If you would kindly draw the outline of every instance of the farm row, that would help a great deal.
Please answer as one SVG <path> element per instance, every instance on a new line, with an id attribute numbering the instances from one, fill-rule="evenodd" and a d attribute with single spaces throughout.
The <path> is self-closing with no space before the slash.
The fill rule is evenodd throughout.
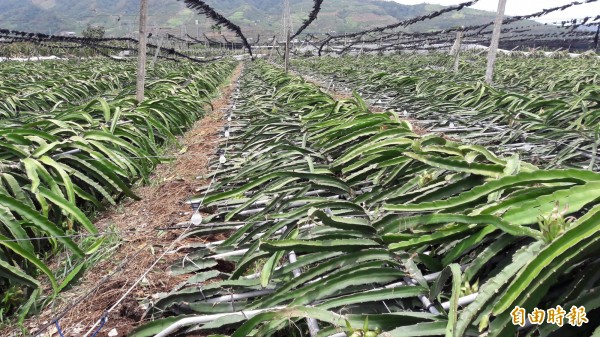
<path id="1" fill-rule="evenodd" d="M 10 64 L 3 73 L 4 85 L 11 82 L 15 89 L 4 91 L 3 103 L 12 107 L 12 111 L 5 110 L 10 117 L 0 120 L 0 291 L 6 295 L 0 313 L 8 316 L 20 307 L 23 315 L 40 296 L 44 284 L 49 284 L 54 294 L 65 288 L 86 265 L 84 257 L 96 252 L 104 239 L 90 220 L 90 216 L 125 197 L 136 198 L 130 187 L 139 181 L 146 181 L 151 171 L 161 160 L 162 147 L 168 144 L 199 118 L 222 82 L 227 79 L 236 63 L 230 61 L 211 64 L 202 68 L 190 64 L 162 62 L 155 71 L 162 78 L 147 82 L 147 99 L 138 104 L 133 96 L 135 84 L 126 84 L 132 73 L 133 65 L 93 61 L 80 65 L 69 63 Z M 61 279 L 46 265 L 45 258 L 65 249 L 72 258 L 73 264 L 66 273 L 61 271 Z M 72 70 L 88 68 L 83 74 L 69 75 Z M 77 241 L 75 233 L 91 237 Z M 40 76 L 58 78 L 39 81 Z M 87 97 L 86 102 L 80 105 L 76 101 Z M 49 282 L 40 282 L 39 276 L 44 276 Z M 116 75 L 102 75 L 105 70 Z M 103 97 L 89 97 L 101 93 Z M 28 304 L 21 306 L 26 299 Z"/>
<path id="2" fill-rule="evenodd" d="M 494 88 L 482 83 L 485 61 L 482 56 L 467 53 L 463 57 L 458 75 L 451 70 L 454 58 L 444 54 L 427 55 L 407 55 L 383 57 L 359 57 L 325 58 L 296 61 L 296 67 L 302 72 L 308 72 L 325 83 L 345 87 L 355 88 L 373 98 L 373 103 L 406 112 L 405 117 L 419 120 L 418 124 L 432 130 L 446 133 L 467 143 L 483 145 L 492 148 L 497 152 L 522 152 L 527 159 L 548 167 L 583 167 L 597 169 L 596 157 L 597 153 L 598 125 L 600 114 L 600 88 L 597 83 L 600 75 L 597 59 L 566 59 L 502 57 L 498 63 Z"/>
<path id="3" fill-rule="evenodd" d="M 132 85 L 135 81 L 136 67 L 134 62 L 108 62 L 96 59 L 79 62 L 61 61 L 34 62 L 24 63 L 12 63 L 8 66 L 3 67 L 0 73 L 0 118 L 8 118 L 20 116 L 24 114 L 34 114 L 57 110 L 63 110 L 70 107 L 75 108 L 97 97 L 111 97 L 128 95 L 136 88 Z M 178 75 L 173 63 L 161 63 L 149 71 L 148 75 L 150 80 L 167 79 Z"/>
<path id="4" fill-rule="evenodd" d="M 420 136 L 397 112 L 373 113 L 359 96 L 338 101 L 301 78 L 288 75 L 270 65 L 261 62 L 251 65 L 242 79 L 240 97 L 229 113 L 230 124 L 221 150 L 222 160 L 214 162 L 216 182 L 191 201 L 205 215 L 201 226 L 193 227 L 187 235 L 203 236 L 221 233 L 231 235 L 224 241 L 186 247 L 186 259 L 172 266 L 171 273 L 191 276 L 171 292 L 149 303 L 148 317 L 160 318 L 136 330 L 131 336 L 166 336 L 177 331 L 197 334 L 224 333 L 234 337 L 280 335 L 307 336 L 307 329 L 319 336 L 375 336 L 384 331 L 386 336 L 476 336 L 485 331 L 488 336 L 514 336 L 519 327 L 511 323 L 511 312 L 516 305 L 525 309 L 586 306 L 589 318 L 598 311 L 597 291 L 600 218 L 600 174 L 584 170 L 539 169 L 520 160 L 517 155 L 498 156 L 481 146 L 463 144 L 435 135 Z M 547 336 L 559 329 L 558 325 L 527 326 L 522 334 Z M 595 326 L 585 324 L 576 335 L 591 335 Z"/>

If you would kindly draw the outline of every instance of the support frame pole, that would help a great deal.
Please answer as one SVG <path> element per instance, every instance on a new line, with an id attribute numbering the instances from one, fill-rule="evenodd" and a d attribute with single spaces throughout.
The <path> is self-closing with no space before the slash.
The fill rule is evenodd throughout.
<path id="1" fill-rule="evenodd" d="M 136 98 L 138 102 L 142 102 L 144 99 L 144 95 L 146 68 L 147 37 L 147 22 L 148 0 L 140 0 L 140 9 L 139 32 L 138 57 L 137 79 L 136 84 Z"/>
<path id="2" fill-rule="evenodd" d="M 497 13 L 494 25 L 493 33 L 488 53 L 487 67 L 486 71 L 485 82 L 490 85 L 494 84 L 493 83 L 493 79 L 498 50 L 499 43 L 504 16 L 507 0 L 499 0 Z"/>

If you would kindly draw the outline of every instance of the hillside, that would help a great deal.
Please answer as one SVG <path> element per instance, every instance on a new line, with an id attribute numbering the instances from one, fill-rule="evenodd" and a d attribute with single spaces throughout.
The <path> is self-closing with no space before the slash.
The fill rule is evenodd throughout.
<path id="1" fill-rule="evenodd" d="M 74 31 L 79 33 L 89 24 L 106 26 L 109 35 L 118 35 L 133 34 L 137 28 L 137 17 L 139 10 L 139 0 L 0 0 L 0 19 L 4 28 L 57 34 L 61 31 Z M 318 19 L 307 31 L 316 32 L 349 32 L 379 25 L 383 25 L 430 12 L 441 7 L 434 5 L 403 5 L 392 1 L 370 0 L 326 0 Z M 219 1 L 211 0 L 210 4 L 242 27 L 250 37 L 257 34 L 270 35 L 278 33 L 281 25 L 282 0 L 235 0 Z M 193 35 L 211 32 L 211 23 L 203 17 L 186 8 L 182 2 L 171 0 L 150 0 L 149 17 L 151 31 L 168 30 L 172 33 L 186 32 Z M 493 21 L 493 13 L 468 9 L 458 13 L 448 14 L 440 18 L 411 26 L 411 30 L 422 30 L 446 28 L 464 24 L 473 24 Z M 312 6 L 312 0 L 292 0 L 292 11 L 295 28 L 305 19 Z"/>

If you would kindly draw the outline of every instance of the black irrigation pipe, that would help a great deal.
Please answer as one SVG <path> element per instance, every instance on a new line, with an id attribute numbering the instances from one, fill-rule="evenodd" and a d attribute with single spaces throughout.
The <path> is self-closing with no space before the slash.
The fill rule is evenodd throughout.
<path id="1" fill-rule="evenodd" d="M 15 36 L 26 37 L 32 40 L 39 40 L 37 41 L 49 40 L 67 42 L 73 42 L 77 43 L 82 42 L 109 42 L 113 41 L 130 42 L 136 42 L 138 41 L 132 38 L 120 37 L 96 38 L 74 37 L 63 36 L 51 35 L 40 33 L 28 32 L 5 29 L 0 29 L 0 35 L 8 36 L 13 35 Z"/>
<path id="2" fill-rule="evenodd" d="M 423 21 L 432 19 L 449 12 L 462 10 L 463 8 L 471 6 L 477 3 L 480 0 L 473 0 L 471 1 L 467 1 L 454 6 L 447 7 L 441 10 L 425 15 L 406 20 L 393 24 L 381 27 L 378 27 L 351 34 L 339 35 L 332 36 L 333 39 L 336 39 L 348 37 L 355 37 L 363 35 L 370 33 L 380 33 L 386 30 L 394 29 L 400 27 L 406 27 L 415 23 Z"/>
<path id="3" fill-rule="evenodd" d="M 235 33 L 241 38 L 243 44 L 246 48 L 252 59 L 254 58 L 252 52 L 252 48 L 238 25 L 234 24 L 203 1 L 199 0 L 180 0 L 185 2 L 188 8 L 195 10 L 213 20 L 218 24 L 224 26 Z"/>
<path id="4" fill-rule="evenodd" d="M 397 39 L 389 38 L 375 39 L 362 41 L 358 40 L 354 40 L 342 49 L 335 52 L 338 54 L 342 54 L 351 49 L 358 43 L 391 43 L 395 45 L 402 45 L 406 47 L 421 43 L 435 44 L 440 43 L 445 43 L 454 41 L 455 37 L 449 35 L 444 38 L 439 38 L 435 39 L 431 38 L 427 38 L 416 40 L 400 40 L 402 33 L 392 34 L 387 36 L 392 36 L 396 35 Z M 522 34 L 509 36 L 509 39 L 513 39 L 517 37 L 524 38 L 528 37 L 535 39 L 540 39 L 565 36 L 592 37 L 595 33 L 585 32 L 576 32 L 569 31 L 565 32 L 540 34 Z M 502 31 L 505 33 L 511 32 L 514 33 L 528 32 L 531 30 L 529 29 L 514 30 L 509 28 Z M 464 38 L 475 37 L 482 35 L 474 32 L 470 34 L 466 34 Z M 502 42 L 513 41 L 503 38 Z M 477 40 L 477 42 L 484 42 L 487 40 Z"/>
<path id="5" fill-rule="evenodd" d="M 594 21 L 600 20 L 600 15 L 595 16 L 597 17 L 592 17 L 588 16 L 582 19 L 576 19 L 566 20 L 559 22 L 554 22 L 554 24 L 561 24 L 562 27 L 569 27 L 585 25 L 591 20 Z"/>
<path id="6" fill-rule="evenodd" d="M 423 21 L 432 19 L 442 15 L 449 12 L 462 10 L 464 7 L 468 7 L 473 5 L 480 0 L 473 0 L 471 1 L 464 2 L 454 6 L 447 7 L 441 10 L 425 15 L 406 20 L 393 24 L 381 27 L 378 27 L 354 33 L 341 35 L 332 35 L 325 39 L 321 44 L 319 51 L 319 55 L 320 57 L 323 47 L 331 41 L 343 38 L 354 37 L 362 36 L 371 33 L 381 33 L 387 30 L 394 29 L 400 27 L 404 27 Z"/>
<path id="7" fill-rule="evenodd" d="M 206 42 L 193 37 L 190 35 L 186 33 L 186 35 L 184 35 L 192 41 L 188 43 L 195 44 L 203 44 Z"/>
<path id="8" fill-rule="evenodd" d="M 166 36 L 168 40 L 174 40 L 190 44 L 192 42 L 188 40 L 180 38 L 172 34 L 168 33 L 167 34 Z"/>
<path id="9" fill-rule="evenodd" d="M 244 47 L 244 45 L 240 43 L 233 42 L 228 40 L 225 35 L 222 35 L 223 40 L 224 40 L 227 45 L 227 46 L 231 46 L 235 49 L 243 49 Z"/>
<path id="10" fill-rule="evenodd" d="M 313 8 L 309 15 L 308 19 L 306 19 L 296 32 L 292 35 L 290 39 L 293 39 L 303 32 L 313 21 L 317 19 L 318 13 L 320 12 L 322 3 L 323 3 L 323 0 L 313 0 L 314 4 L 313 3 Z"/>
<path id="11" fill-rule="evenodd" d="M 218 48 L 222 47 L 222 42 L 219 42 L 211 39 L 205 34 L 203 34 L 208 43 L 209 47 L 213 47 Z"/>
<path id="12" fill-rule="evenodd" d="M 562 11 L 571 7 L 589 3 L 597 2 L 599 0 L 586 0 L 584 1 L 577 1 L 561 6 L 545 9 L 541 11 L 526 15 L 510 17 L 506 19 L 504 19 L 503 24 L 508 24 L 537 17 L 543 16 L 556 11 Z M 367 33 L 382 33 L 387 26 L 355 33 L 343 35 L 331 35 L 327 38 L 321 41 L 318 54 L 320 57 L 324 47 L 331 41 L 346 37 L 353 37 L 365 35 Z M 425 33 L 419 33 L 422 34 L 436 35 L 460 31 L 467 31 L 478 30 L 478 34 L 482 34 L 483 30 L 491 26 L 495 22 L 490 22 L 485 24 L 454 28 Z M 394 28 L 402 26 L 404 22 L 396 23 Z M 455 6 L 456 7 L 462 5 L 462 4 Z M 395 25 L 389 25 L 390 27 Z"/>
<path id="13" fill-rule="evenodd" d="M 422 38 L 417 40 L 417 39 L 408 40 L 406 39 L 402 41 L 401 38 L 405 37 L 404 33 L 393 33 L 379 39 L 363 40 L 354 40 L 349 43 L 352 45 L 359 42 L 364 43 L 393 42 L 398 43 L 411 43 L 435 41 L 447 41 L 456 39 L 454 35 L 447 35 L 443 38 L 438 38 L 434 40 L 433 37 Z M 511 37 L 519 36 L 520 37 L 526 37 L 526 36 L 535 38 L 569 36 L 589 36 L 594 33 L 586 32 L 580 32 L 566 31 L 566 32 L 531 34 L 512 35 Z M 512 28 L 507 28 L 502 30 L 503 34 L 511 33 L 514 34 L 531 32 L 531 29 L 525 29 L 515 30 Z M 483 34 L 490 34 L 493 32 L 489 31 L 481 34 L 475 33 L 465 34 L 464 38 L 479 36 Z"/>
<path id="14" fill-rule="evenodd" d="M 137 43 L 139 42 L 137 40 L 130 38 L 116 38 L 96 39 L 76 38 L 66 37 L 49 36 L 47 39 L 41 40 L 36 36 L 41 34 L 39 33 L 30 33 L 20 32 L 19 36 L 13 36 L 7 37 L 16 40 L 22 40 L 19 42 L 29 42 L 33 43 L 48 42 L 63 42 L 76 43 L 93 49 L 103 56 L 116 60 L 120 60 L 98 50 L 100 48 L 104 48 L 123 51 L 128 50 L 133 50 L 130 48 L 103 45 L 98 43 L 103 42 L 117 41 L 121 42 L 125 41 Z M 169 56 L 173 55 L 179 57 L 198 63 L 209 63 L 220 59 L 221 57 L 205 60 L 195 58 L 178 51 L 174 48 L 164 48 L 163 46 L 162 50 Z M 156 49 L 161 47 L 153 44 L 147 44 L 148 47 Z M 174 60 L 176 59 L 166 57 L 160 57 Z M 4 33 L 0 30 L 0 36 Z M 15 43 L 18 41 L 14 41 L 11 43 Z"/>
<path id="15" fill-rule="evenodd" d="M 453 43 L 454 37 L 450 37 L 445 38 L 414 40 L 399 41 L 387 40 L 377 40 L 363 41 L 367 43 L 381 42 L 389 44 L 375 48 L 360 48 L 367 52 L 391 50 L 404 50 L 408 49 L 425 50 L 434 50 L 446 48 Z M 564 32 L 562 33 L 537 34 L 524 34 L 511 36 L 507 38 L 502 39 L 502 42 L 520 42 L 529 41 L 533 39 L 546 42 L 582 41 L 592 37 L 597 33 L 583 32 Z M 355 50 L 360 49 L 356 45 L 356 41 L 354 41 L 340 50 L 334 51 L 338 54 L 343 54 L 350 50 Z M 482 37 L 476 40 L 464 41 L 471 43 L 483 43 L 488 40 Z M 468 34 L 465 38 L 478 36 L 478 34 Z M 562 36 L 570 36 L 570 39 L 564 38 L 559 38 Z M 428 45 L 437 45 L 435 46 L 426 46 Z"/>

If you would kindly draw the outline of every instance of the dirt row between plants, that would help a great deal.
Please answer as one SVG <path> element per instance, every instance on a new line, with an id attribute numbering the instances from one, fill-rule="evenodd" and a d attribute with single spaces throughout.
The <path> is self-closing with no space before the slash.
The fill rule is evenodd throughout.
<path id="1" fill-rule="evenodd" d="M 89 269 L 75 287 L 62 293 L 45 309 L 37 316 L 25 321 L 24 327 L 32 333 L 36 333 L 40 328 L 52 322 L 54 318 L 65 310 L 70 309 L 59 322 L 65 336 L 74 337 L 83 336 L 104 314 L 107 309 L 115 304 L 185 229 L 162 231 L 155 230 L 190 220 L 191 208 L 185 203 L 188 198 L 198 193 L 198 188 L 210 182 L 202 177 L 209 173 L 209 161 L 214 158 L 218 147 L 219 133 L 225 124 L 224 111 L 230 104 L 235 83 L 241 74 L 244 65 L 240 64 L 235 70 L 228 85 L 222 87 L 220 97 L 212 101 L 213 111 L 207 114 L 179 139 L 179 146 L 173 146 L 164 155 L 176 157 L 173 161 L 159 165 L 152 175 L 150 185 L 135 188 L 134 192 L 141 197 L 140 201 L 128 200 L 100 215 L 95 224 L 101 232 L 110 230 L 119 233 L 119 243 L 112 255 Z M 150 319 L 140 305 L 140 300 L 147 299 L 153 294 L 170 291 L 178 284 L 185 280 L 186 276 L 173 276 L 168 271 L 172 263 L 182 259 L 184 253 L 179 252 L 172 254 L 167 254 L 110 314 L 106 323 L 96 337 L 113 337 L 126 336 L 131 330 Z M 216 241 L 224 238 L 218 237 L 187 238 L 179 242 L 181 246 L 192 243 Z M 0 331 L 0 335 L 10 337 L 25 336 L 14 327 Z M 59 337 L 56 326 L 52 324 L 39 337 Z M 88 292 L 92 293 L 81 302 L 76 302 Z M 106 280 L 107 275 L 114 275 Z"/>

